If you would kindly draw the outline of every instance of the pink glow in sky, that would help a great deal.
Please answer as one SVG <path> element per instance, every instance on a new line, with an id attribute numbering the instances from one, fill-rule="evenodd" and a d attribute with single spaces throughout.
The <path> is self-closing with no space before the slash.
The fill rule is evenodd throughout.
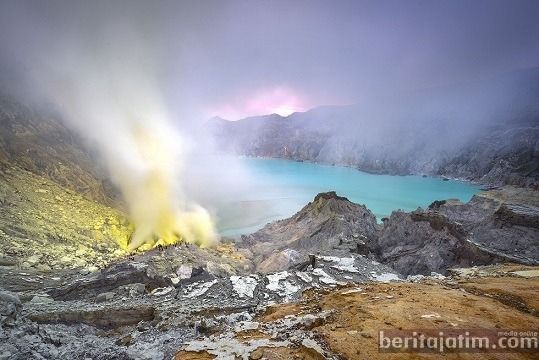
<path id="1" fill-rule="evenodd" d="M 306 98 L 297 92 L 287 87 L 275 87 L 270 89 L 262 89 L 257 91 L 250 95 L 242 96 L 220 105 L 210 110 L 210 116 L 218 116 L 230 120 L 236 120 L 250 116 L 270 114 L 275 113 L 285 117 L 295 112 L 303 112 L 319 104 L 310 104 Z"/>

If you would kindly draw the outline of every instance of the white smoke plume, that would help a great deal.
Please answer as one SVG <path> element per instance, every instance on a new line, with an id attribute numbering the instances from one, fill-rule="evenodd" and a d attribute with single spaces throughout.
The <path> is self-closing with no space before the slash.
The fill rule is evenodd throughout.
<path id="1" fill-rule="evenodd" d="M 136 31 L 128 24 L 99 23 L 100 29 L 96 29 L 97 35 L 87 31 L 64 34 L 44 52 L 51 57 L 38 60 L 39 66 L 32 65 L 30 75 L 31 79 L 62 113 L 67 123 L 76 129 L 98 149 L 109 170 L 112 180 L 119 188 L 127 205 L 129 215 L 136 228 L 128 246 L 129 250 L 161 244 L 169 244 L 181 241 L 207 246 L 217 240 L 213 219 L 205 209 L 189 201 L 183 190 L 181 179 L 188 174 L 188 169 L 182 169 L 184 150 L 184 140 L 174 125 L 173 118 L 167 107 L 159 75 L 159 53 L 153 43 L 147 41 L 148 33 Z"/>

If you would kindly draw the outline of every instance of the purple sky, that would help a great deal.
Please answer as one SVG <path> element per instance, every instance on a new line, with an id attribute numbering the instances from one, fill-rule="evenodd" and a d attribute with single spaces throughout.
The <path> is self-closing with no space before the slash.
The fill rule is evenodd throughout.
<path id="1" fill-rule="evenodd" d="M 149 66 L 158 68 L 155 73 L 169 103 L 179 118 L 202 118 L 217 115 L 232 119 L 271 112 L 284 114 L 326 104 L 343 104 L 365 101 L 380 94 L 403 92 L 490 76 L 520 68 L 539 66 L 539 1 L 498 0 L 404 1 L 317 1 L 311 0 L 261 1 L 115 1 L 21 1 L 1 1 L 0 8 L 0 85 L 5 89 L 25 82 L 20 79 L 28 72 L 47 72 L 51 62 L 59 63 L 81 50 L 86 58 L 100 52 L 102 44 L 118 49 L 118 56 L 123 56 L 125 43 L 136 50 L 138 45 L 153 56 L 142 56 Z"/>

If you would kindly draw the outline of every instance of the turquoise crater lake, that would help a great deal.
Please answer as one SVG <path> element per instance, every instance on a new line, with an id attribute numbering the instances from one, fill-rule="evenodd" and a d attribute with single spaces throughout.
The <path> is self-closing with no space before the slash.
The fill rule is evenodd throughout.
<path id="1" fill-rule="evenodd" d="M 389 216 L 393 210 L 401 209 L 409 212 L 419 207 L 426 207 L 435 200 L 448 199 L 458 199 L 466 203 L 479 190 L 478 186 L 465 182 L 418 176 L 395 176 L 370 174 L 351 168 L 277 159 L 241 158 L 240 162 L 250 175 L 250 185 L 230 199 L 219 204 L 215 210 L 218 218 L 218 229 L 221 235 L 235 236 L 255 231 L 271 221 L 288 217 L 294 214 L 321 192 L 336 191 L 338 195 L 344 196 L 353 202 L 366 205 L 376 216 L 379 222 L 382 217 Z"/>

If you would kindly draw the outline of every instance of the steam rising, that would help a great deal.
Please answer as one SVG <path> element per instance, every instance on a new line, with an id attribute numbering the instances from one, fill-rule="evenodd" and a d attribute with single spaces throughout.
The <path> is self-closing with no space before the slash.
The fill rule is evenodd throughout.
<path id="1" fill-rule="evenodd" d="M 120 189 L 127 206 L 130 217 L 136 228 L 129 244 L 120 244 L 130 250 L 161 244 L 170 244 L 181 241 L 207 246 L 217 239 L 213 220 L 205 209 L 189 201 L 183 190 L 182 177 L 188 176 L 188 169 L 181 169 L 185 153 L 184 140 L 178 129 L 174 125 L 162 91 L 163 86 L 158 80 L 159 51 L 145 40 L 145 33 L 135 31 L 127 24 L 118 25 L 105 22 L 101 36 L 89 36 L 90 32 L 67 34 L 46 53 L 55 55 L 44 59 L 39 67 L 32 66 L 31 79 L 61 112 L 68 124 L 79 131 L 89 142 L 99 150 L 114 182 Z"/>

